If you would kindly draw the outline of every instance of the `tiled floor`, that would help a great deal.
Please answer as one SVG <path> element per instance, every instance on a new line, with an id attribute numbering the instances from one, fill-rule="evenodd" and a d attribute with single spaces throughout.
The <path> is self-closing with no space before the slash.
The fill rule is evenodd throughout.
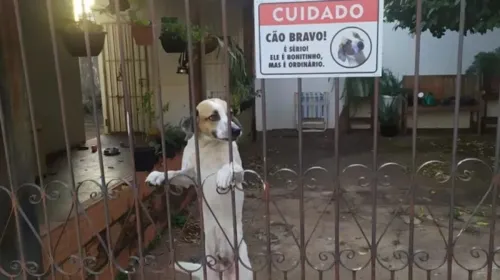
<path id="1" fill-rule="evenodd" d="M 127 135 L 103 135 L 101 139 L 103 149 L 111 147 L 118 147 L 121 154 L 114 156 L 103 156 L 103 168 L 102 172 L 100 167 L 98 153 L 92 153 L 91 149 L 92 145 L 96 145 L 96 138 L 87 141 L 85 145 L 89 149 L 85 150 L 76 149 L 72 151 L 71 158 L 71 167 L 65 154 L 49 166 L 49 175 L 44 180 L 44 184 L 48 193 L 55 191 L 59 192 L 59 197 L 53 201 L 49 201 L 47 207 L 49 219 L 54 222 L 63 222 L 68 215 L 72 207 L 72 190 L 75 190 L 78 198 L 81 203 L 88 204 L 98 200 L 101 189 L 101 174 L 103 173 L 105 181 L 110 189 L 119 182 L 116 179 L 132 180 L 133 170 L 130 148 L 121 147 L 120 143 L 128 143 Z M 43 207 L 40 203 L 40 214 Z M 97 198 L 93 197 L 97 194 Z"/>

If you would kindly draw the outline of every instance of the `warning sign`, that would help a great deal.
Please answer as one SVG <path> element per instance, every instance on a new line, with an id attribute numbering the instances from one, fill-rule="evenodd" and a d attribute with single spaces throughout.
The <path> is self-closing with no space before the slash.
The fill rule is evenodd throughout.
<path id="1" fill-rule="evenodd" d="M 329 1 L 285 0 L 278 2 L 271 0 L 255 0 L 255 26 L 256 74 L 257 78 L 295 78 L 320 77 L 380 76 L 382 67 L 381 62 L 382 46 L 383 0 L 347 0 Z"/>

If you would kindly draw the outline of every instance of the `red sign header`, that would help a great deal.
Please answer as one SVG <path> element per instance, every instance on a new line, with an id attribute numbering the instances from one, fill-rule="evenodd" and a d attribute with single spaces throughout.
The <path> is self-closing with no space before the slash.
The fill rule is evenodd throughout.
<path id="1" fill-rule="evenodd" d="M 373 22 L 378 20 L 379 10 L 379 0 L 346 0 L 344 1 L 301 2 L 281 3 L 265 3 L 259 5 L 259 19 L 260 25 L 273 25 L 318 24 L 338 23 L 361 22 Z"/>

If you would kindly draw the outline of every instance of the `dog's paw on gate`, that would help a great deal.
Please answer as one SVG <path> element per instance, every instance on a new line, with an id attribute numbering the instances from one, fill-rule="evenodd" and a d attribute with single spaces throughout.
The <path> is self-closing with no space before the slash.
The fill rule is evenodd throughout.
<path id="1" fill-rule="evenodd" d="M 244 171 L 242 167 L 238 164 L 232 163 L 228 163 L 223 166 L 217 173 L 217 175 L 216 184 L 218 188 L 225 189 L 226 189 L 232 186 L 230 185 L 241 183 L 243 180 L 243 175 Z"/>
<path id="2" fill-rule="evenodd" d="M 152 171 L 147 177 L 145 181 L 147 183 L 152 186 L 157 186 L 162 185 L 165 179 L 164 172 L 154 171 Z"/>

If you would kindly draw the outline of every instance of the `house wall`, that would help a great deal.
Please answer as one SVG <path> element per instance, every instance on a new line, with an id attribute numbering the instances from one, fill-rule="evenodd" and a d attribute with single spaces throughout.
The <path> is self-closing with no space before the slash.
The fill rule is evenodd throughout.
<path id="1" fill-rule="evenodd" d="M 184 117 L 189 116 L 189 101 L 188 76 L 176 74 L 178 57 L 179 59 L 179 54 L 167 54 L 161 50 L 159 58 L 163 101 L 170 101 L 170 109 L 165 115 L 167 121 L 177 124 Z M 226 91 L 226 84 L 224 80 L 224 72 L 223 53 L 216 50 L 205 57 L 205 75 L 206 91 Z M 241 48 L 243 48 L 242 40 L 243 36 L 243 1 L 227 1 L 227 20 L 228 34 L 238 41 Z M 222 15 L 220 3 L 216 1 L 203 1 L 201 24 L 216 34 L 222 35 Z M 185 20 L 184 1 L 158 1 L 158 10 L 161 16 L 177 16 L 181 21 Z"/>
<path id="2" fill-rule="evenodd" d="M 153 42 L 157 44 L 160 50 L 159 55 L 159 67 L 162 97 L 163 103 L 169 102 L 169 110 L 164 114 L 166 123 L 178 124 L 181 119 L 190 115 L 189 104 L 189 82 L 188 75 L 178 74 L 176 72 L 180 53 L 172 53 L 168 54 L 164 52 L 158 39 Z M 226 86 L 224 78 L 224 70 L 223 55 L 222 51 L 216 50 L 210 54 L 206 55 L 204 60 L 206 92 L 213 91 L 217 92 L 225 90 Z M 243 1 L 227 1 L 227 21 L 228 35 L 239 42 L 239 46 L 243 48 L 242 40 L 243 36 L 243 24 L 242 20 L 243 14 Z M 215 1 L 203 1 L 201 25 L 206 27 L 211 32 L 217 35 L 222 35 L 222 16 L 220 3 Z M 155 16 L 158 18 L 166 16 L 179 18 L 180 21 L 185 21 L 184 1 L 156 1 Z M 98 22 L 109 22 L 115 19 L 104 16 L 99 16 Z M 150 79 L 152 89 L 155 90 L 156 86 L 155 82 Z M 156 26 L 156 34 L 160 34 L 161 26 Z M 148 19 L 147 10 L 143 14 L 143 18 Z M 99 0 L 96 4 L 107 3 L 103 0 Z M 103 100 L 105 100 L 105 88 L 103 88 Z M 192 7 L 197 3 L 191 2 Z"/>
<path id="3" fill-rule="evenodd" d="M 50 33 L 47 10 L 45 1 L 38 1 L 24 0 L 20 2 L 21 17 L 29 76 L 36 120 L 39 131 L 39 143 L 43 152 L 47 154 L 60 151 L 65 149 L 65 142 L 62 124 L 62 117 L 59 99 L 52 44 L 50 38 Z M 58 52 L 61 71 L 65 105 L 65 115 L 67 123 L 69 142 L 71 146 L 77 145 L 85 140 L 84 124 L 78 58 L 74 58 L 69 55 L 58 39 Z M 60 18 L 72 17 L 72 8 L 66 0 L 57 0 L 52 2 L 56 23 Z"/>

